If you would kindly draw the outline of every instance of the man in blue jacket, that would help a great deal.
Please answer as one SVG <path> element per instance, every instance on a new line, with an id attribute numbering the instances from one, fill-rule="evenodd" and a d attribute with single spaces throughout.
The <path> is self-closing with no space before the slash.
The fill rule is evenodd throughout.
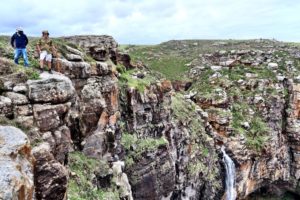
<path id="1" fill-rule="evenodd" d="M 24 33 L 22 29 L 23 28 L 17 28 L 16 32 L 11 38 L 11 44 L 14 49 L 15 49 L 14 52 L 15 53 L 14 57 L 14 61 L 17 65 L 18 63 L 19 58 L 22 54 L 24 61 L 25 68 L 26 66 L 27 68 L 29 64 L 28 59 L 26 48 L 26 47 L 28 43 L 28 39 L 26 35 Z"/>

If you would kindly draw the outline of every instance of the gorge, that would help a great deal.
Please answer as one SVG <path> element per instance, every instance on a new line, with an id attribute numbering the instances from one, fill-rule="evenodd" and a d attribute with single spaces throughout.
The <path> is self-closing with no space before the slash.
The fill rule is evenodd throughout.
<path id="1" fill-rule="evenodd" d="M 35 45 L 38 38 L 31 38 L 28 51 L 31 68 L 27 69 L 13 64 L 9 37 L 0 36 L 0 199 L 41 200 L 125 199 L 150 200 L 171 200 L 196 199 L 211 200 L 298 199 L 300 194 L 300 147 L 300 45 L 272 40 L 230 40 L 222 41 L 200 40 L 174 40 L 155 45 L 119 45 L 113 37 L 104 35 L 96 36 L 87 35 L 53 38 L 60 55 L 53 59 L 54 74 L 37 72 Z"/>

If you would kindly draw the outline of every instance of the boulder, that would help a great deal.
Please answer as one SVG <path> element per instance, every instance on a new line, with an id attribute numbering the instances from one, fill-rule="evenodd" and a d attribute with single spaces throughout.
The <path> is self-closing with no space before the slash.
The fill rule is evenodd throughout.
<path id="1" fill-rule="evenodd" d="M 232 67 L 237 65 L 240 64 L 240 61 L 236 60 L 229 60 L 221 62 L 220 61 L 220 65 L 223 66 L 228 67 Z"/>
<path id="2" fill-rule="evenodd" d="M 31 153 L 31 148 L 27 137 L 21 130 L 14 127 L 8 126 L 0 126 L 0 199 L 7 200 L 13 200 L 17 199 L 22 200 L 30 200 L 34 199 L 34 190 L 33 169 L 34 159 Z"/>
<path id="3" fill-rule="evenodd" d="M 275 70 L 273 69 L 278 69 L 278 64 L 276 63 L 269 63 L 267 67 L 269 68 L 267 69 Z"/>
<path id="4" fill-rule="evenodd" d="M 7 97 L 12 100 L 12 104 L 15 105 L 22 105 L 27 104 L 29 103 L 28 99 L 25 95 L 13 92 L 6 92 L 8 93 L 3 94 Z"/>
<path id="5" fill-rule="evenodd" d="M 66 56 L 67 60 L 77 62 L 83 61 L 83 59 L 80 55 L 72 54 L 66 54 Z"/>
<path id="6" fill-rule="evenodd" d="M 222 70 L 222 66 L 211 66 L 210 68 L 214 71 L 218 71 Z"/>
<path id="7" fill-rule="evenodd" d="M 67 45 L 66 47 L 69 52 L 73 54 L 78 55 L 82 57 L 83 57 L 83 53 L 80 51 Z"/>
<path id="8" fill-rule="evenodd" d="M 28 95 L 29 99 L 35 103 L 63 103 L 68 101 L 74 96 L 75 92 L 75 90 L 70 79 L 63 75 L 59 74 L 50 74 L 45 72 L 41 74 L 40 73 L 41 80 L 31 80 L 27 81 L 28 87 L 29 88 Z"/>
<path id="9" fill-rule="evenodd" d="M 25 85 L 27 84 L 21 83 L 19 84 L 17 84 L 17 85 L 13 87 L 13 92 L 26 94 L 28 90 L 27 86 Z"/>

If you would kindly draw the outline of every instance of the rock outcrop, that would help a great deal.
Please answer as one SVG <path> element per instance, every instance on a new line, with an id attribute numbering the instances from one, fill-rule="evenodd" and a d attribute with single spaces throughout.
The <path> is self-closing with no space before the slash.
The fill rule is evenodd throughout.
<path id="1" fill-rule="evenodd" d="M 220 166 L 217 153 L 213 148 L 212 139 L 205 134 L 204 123 L 199 115 L 194 109 L 195 104 L 190 101 L 186 102 L 182 96 L 174 96 L 171 83 L 163 82 L 157 85 L 151 85 L 142 92 L 131 88 L 126 88 L 123 94 L 127 95 L 122 99 L 125 101 L 122 110 L 123 121 L 126 122 L 127 131 L 137 136 L 137 141 L 127 148 L 125 155 L 127 162 L 126 170 L 132 187 L 134 199 L 196 199 L 200 198 L 207 199 L 217 199 L 222 189 L 221 173 L 219 170 Z M 122 140 L 121 143 L 126 145 L 126 140 Z M 146 146 L 147 142 L 152 146 Z M 135 152 L 130 155 L 130 151 Z M 127 159 L 132 159 L 129 163 Z M 212 167 L 214 169 L 209 172 Z"/>
<path id="2" fill-rule="evenodd" d="M 8 126 L 0 126 L 0 199 L 11 200 L 17 199 L 20 200 L 30 200 L 34 199 L 34 183 L 33 179 L 34 171 L 33 169 L 35 160 L 31 152 L 31 149 L 29 141 L 26 135 L 20 130 L 14 127 Z"/>
<path id="3" fill-rule="evenodd" d="M 225 199 L 225 173 L 222 153 L 220 149 L 224 148 L 236 165 L 235 188 L 238 199 L 254 198 L 264 192 L 282 197 L 288 191 L 295 196 L 300 195 L 299 187 L 300 171 L 300 153 L 299 120 L 300 112 L 299 59 L 300 51 L 296 48 L 273 41 L 258 40 L 249 42 L 215 43 L 207 42 L 199 49 L 200 41 L 174 41 L 161 44 L 157 49 L 151 47 L 149 52 L 135 54 L 140 56 L 150 55 L 146 60 L 161 60 L 168 51 L 179 57 L 190 58 L 190 53 L 194 56 L 190 63 L 184 65 L 189 68 L 188 77 L 172 81 L 166 80 L 159 74 L 147 69 L 143 63 L 136 65 L 131 63 L 130 51 L 119 53 L 116 42 L 111 36 L 74 36 L 62 38 L 63 51 L 60 57 L 54 59 L 53 65 L 57 71 L 52 74 L 45 72 L 41 73 L 38 80 L 28 80 L 28 72 L 14 72 L 12 61 L 0 59 L 0 123 L 20 127 L 26 134 L 15 128 L 0 126 L 0 187 L 0 198 L 9 199 L 94 199 L 166 199 L 201 199 L 214 200 Z M 201 52 L 212 47 L 217 51 Z M 33 149 L 31 153 L 29 139 Z"/>
<path id="4" fill-rule="evenodd" d="M 68 172 L 66 168 L 60 163 L 56 160 L 51 152 L 50 144 L 46 143 L 43 143 L 33 149 L 33 154 L 36 160 L 34 171 L 35 177 L 34 179 L 36 192 L 36 200 L 62 200 L 66 199 L 66 195 L 68 180 Z"/>
<path id="5" fill-rule="evenodd" d="M 27 83 L 28 85 L 28 94 L 29 100 L 35 103 L 51 103 L 55 104 L 60 103 L 64 103 L 68 101 L 74 96 L 75 90 L 70 79 L 66 78 L 65 76 L 53 74 L 43 73 L 40 76 L 41 80 L 37 80 L 31 81 L 30 79 Z"/>
<path id="6" fill-rule="evenodd" d="M 87 36 L 77 36 L 63 37 L 63 39 L 69 42 L 77 45 L 82 48 L 97 61 L 105 61 L 109 58 L 110 58 L 115 61 L 116 59 L 116 52 L 118 45 L 116 41 L 115 41 L 113 37 L 105 35 L 99 36 L 93 35 L 89 35 Z"/>

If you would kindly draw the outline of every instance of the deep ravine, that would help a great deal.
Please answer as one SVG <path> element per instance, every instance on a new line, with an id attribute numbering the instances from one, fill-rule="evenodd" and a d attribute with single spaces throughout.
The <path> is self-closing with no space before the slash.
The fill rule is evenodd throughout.
<path id="1" fill-rule="evenodd" d="M 62 57 L 54 59 L 54 66 L 59 63 L 62 71 L 51 74 L 26 71 L 31 76 L 27 77 L 21 66 L 15 66 L 10 57 L 0 59 L 0 158 L 7 162 L 0 167 L 7 166 L 13 169 L 10 174 L 21 173 L 20 181 L 13 185 L 10 180 L 1 178 L 8 176 L 4 170 L 0 171 L 4 173 L 0 178 L 0 199 L 8 192 L 14 200 L 15 195 L 24 195 L 31 199 L 34 195 L 37 200 L 52 199 L 58 200 L 101 199 L 117 200 L 122 199 L 147 200 L 250 200 L 272 196 L 279 200 L 291 195 L 296 200 L 300 192 L 300 75 L 300 50 L 280 42 L 263 40 L 220 43 L 197 41 L 172 41 L 153 47 L 128 46 L 123 52 L 111 36 L 75 36 L 57 40 Z M 153 67 L 158 59 L 163 65 L 165 69 L 169 67 L 173 70 L 181 66 L 167 62 L 172 55 L 182 57 L 187 71 L 181 73 L 189 76 L 187 80 L 181 77 L 169 80 L 156 72 Z M 0 51 L 11 52 L 0 45 Z M 16 126 L 21 129 L 24 133 L 7 125 Z M 191 63 L 186 63 L 186 56 L 190 57 Z M 32 80 L 33 75 L 38 76 L 38 80 Z"/>

